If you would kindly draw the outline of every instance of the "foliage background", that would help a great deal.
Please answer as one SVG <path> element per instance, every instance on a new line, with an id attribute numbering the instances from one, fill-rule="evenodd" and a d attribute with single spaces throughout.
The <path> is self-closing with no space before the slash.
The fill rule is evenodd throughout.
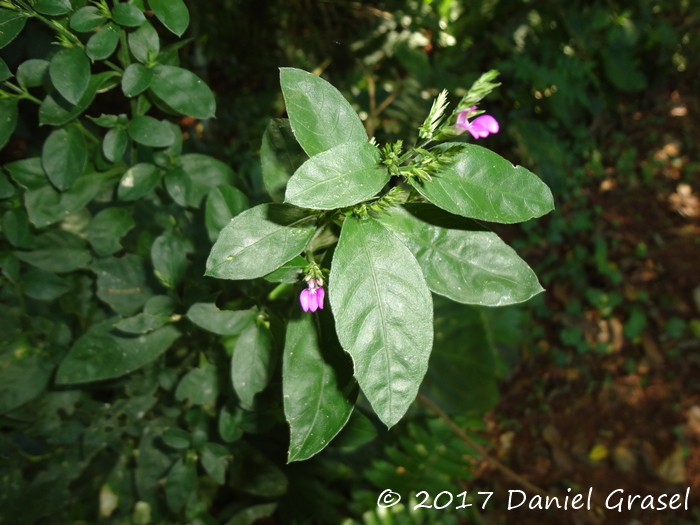
<path id="1" fill-rule="evenodd" d="M 345 2 L 300 0 L 261 2 L 216 0 L 188 3 L 192 20 L 180 58 L 217 93 L 217 119 L 177 119 L 185 138 L 183 151 L 209 154 L 235 169 L 237 183 L 253 205 L 267 200 L 259 162 L 260 142 L 270 118 L 284 116 L 277 67 L 292 66 L 320 73 L 344 93 L 380 142 L 412 138 L 438 92 L 447 87 L 455 101 L 483 70 L 499 69 L 502 87 L 486 101 L 503 129 L 485 145 L 538 173 L 554 190 L 558 208 L 550 218 L 498 230 L 535 269 L 547 291 L 524 306 L 492 310 L 444 305 L 435 327 L 444 351 L 434 355 L 425 390 L 466 429 L 510 465 L 551 491 L 590 486 L 607 476 L 631 491 L 668 491 L 680 486 L 699 487 L 700 462 L 692 416 L 699 387 L 693 376 L 700 329 L 696 269 L 700 232 L 693 195 L 698 195 L 697 114 L 699 5 L 693 0 L 670 3 L 635 0 L 616 2 L 432 1 Z M 148 501 L 153 523 L 248 523 L 275 510 L 273 522 L 387 522 L 389 517 L 375 514 L 377 494 L 389 486 L 398 492 L 493 489 L 503 495 L 513 485 L 484 468 L 435 415 L 418 406 L 391 433 L 358 415 L 355 433 L 306 463 L 287 465 L 283 419 L 274 405 L 236 423 L 242 436 L 229 445 L 219 429 L 219 416 L 230 394 L 223 371 L 236 340 L 209 333 L 184 319 L 175 324 L 184 336 L 157 362 L 125 378 L 72 389 L 54 383 L 27 403 L 1 416 L 0 513 L 7 523 L 147 523 L 135 501 Z M 64 276 L 72 292 L 51 303 L 16 298 L 17 286 L 4 274 L 1 324 L 5 341 L 45 350 L 52 370 L 70 343 L 62 326 L 76 339 L 89 325 L 114 313 L 95 296 L 95 272 L 81 269 Z M 202 209 L 185 209 L 165 198 L 162 211 L 152 216 L 145 202 L 134 205 L 136 227 L 123 241 L 124 250 L 147 260 L 144 278 L 157 293 L 168 293 L 153 273 L 153 240 L 174 226 L 186 242 L 187 277 L 175 292 L 181 316 L 189 305 L 221 292 L 217 305 L 234 309 L 251 308 L 254 287 L 201 279 L 209 245 Z M 196 481 L 169 482 L 184 487 L 186 504 L 174 515 L 165 502 L 167 468 L 180 457 L 193 457 L 150 437 L 168 427 L 184 429 L 200 455 L 204 441 L 228 447 L 226 483 L 218 486 L 207 468 L 197 467 Z M 503 499 L 482 512 L 418 514 L 394 507 L 397 522 L 541 522 L 563 523 L 561 514 L 536 517 L 503 512 Z M 23 100 L 17 132 L 2 153 L 4 163 L 38 155 L 49 130 L 37 127 L 35 107 Z M 33 22 L 2 54 L 12 72 L 24 60 L 52 53 L 51 34 Z M 193 371 L 220 385 L 221 396 L 197 402 L 183 391 L 181 379 Z M 125 99 L 110 91 L 89 107 L 89 116 L 129 111 Z M 24 246 L 11 239 L 7 219 L 3 220 L 3 254 Z M 696 523 L 698 512 L 667 515 L 668 523 Z M 634 417 L 650 418 L 660 429 L 640 429 L 632 423 Z M 120 496 L 117 508 L 105 517 L 109 491 Z M 62 221 L 79 233 L 83 211 Z M 164 47 L 178 38 L 159 28 Z M 584 427 L 574 416 L 592 418 L 593 433 Z M 27 316 L 14 314 L 17 301 L 25 301 Z M 103 206 L 98 202 L 87 208 L 93 218 Z M 454 384 L 446 374 L 458 366 Z M 620 523 L 645 515 L 629 513 Z M 620 417 L 621 429 L 606 421 Z M 217 364 L 221 379 L 209 373 Z"/>

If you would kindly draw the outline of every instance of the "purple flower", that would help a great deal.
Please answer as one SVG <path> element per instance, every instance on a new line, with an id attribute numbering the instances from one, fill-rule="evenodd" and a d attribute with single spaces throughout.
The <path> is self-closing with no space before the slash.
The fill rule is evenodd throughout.
<path id="1" fill-rule="evenodd" d="M 475 139 L 484 138 L 493 133 L 497 133 L 499 130 L 499 125 L 495 118 L 486 114 L 480 116 L 476 118 L 470 123 L 468 119 L 476 108 L 476 105 L 474 107 L 461 111 L 457 117 L 456 128 L 468 131 Z"/>
<path id="2" fill-rule="evenodd" d="M 314 312 L 318 309 L 323 309 L 323 307 L 325 292 L 322 286 L 314 279 L 310 279 L 308 282 L 308 288 L 303 290 L 300 295 L 300 303 L 305 313 L 309 311 Z"/>

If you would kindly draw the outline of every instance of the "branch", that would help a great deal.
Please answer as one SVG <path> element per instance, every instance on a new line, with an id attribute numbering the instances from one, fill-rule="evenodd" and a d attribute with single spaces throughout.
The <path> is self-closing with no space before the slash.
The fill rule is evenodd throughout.
<path id="1" fill-rule="evenodd" d="M 422 394 L 419 393 L 417 397 L 418 401 L 425 405 L 438 416 L 445 421 L 452 431 L 463 441 L 470 447 L 476 451 L 478 455 L 490 465 L 498 470 L 508 478 L 517 483 L 529 491 L 540 495 L 544 497 L 553 495 L 533 484 L 523 477 L 512 470 L 496 459 L 489 455 L 486 449 L 477 443 L 471 438 L 436 404 Z"/>

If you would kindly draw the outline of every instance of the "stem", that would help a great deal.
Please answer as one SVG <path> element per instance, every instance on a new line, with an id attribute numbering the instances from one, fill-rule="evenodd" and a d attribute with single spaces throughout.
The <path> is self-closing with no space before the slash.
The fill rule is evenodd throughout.
<path id="1" fill-rule="evenodd" d="M 76 127 L 90 140 L 94 143 L 98 144 L 102 141 L 97 137 L 91 132 L 86 128 L 84 126 L 77 118 L 76 120 Z"/>
<path id="2" fill-rule="evenodd" d="M 16 2 L 28 12 L 32 17 L 36 18 L 53 29 L 66 37 L 75 45 L 81 48 L 85 47 L 78 37 L 68 30 L 59 24 L 53 21 L 48 19 L 37 12 L 21 0 L 16 0 Z"/>
<path id="3" fill-rule="evenodd" d="M 118 73 L 123 74 L 124 70 L 112 62 L 108 60 L 103 60 L 103 64 L 104 63 L 110 68 L 114 71 Z"/>
<path id="4" fill-rule="evenodd" d="M 19 99 L 25 99 L 30 100 L 40 105 L 41 101 L 35 97 L 30 94 L 25 90 L 13 84 L 8 81 L 4 81 L 5 86 L 11 89 L 19 94 Z"/>
<path id="5" fill-rule="evenodd" d="M 439 406 L 423 395 L 419 393 L 417 397 L 418 401 L 425 405 L 439 417 L 444 420 L 449 427 L 459 438 L 476 452 L 482 459 L 505 475 L 506 477 L 519 484 L 524 488 L 530 491 L 545 497 L 553 495 L 531 483 L 526 479 L 512 470 L 496 459 L 489 455 L 486 449 L 478 444 L 463 431 Z"/>

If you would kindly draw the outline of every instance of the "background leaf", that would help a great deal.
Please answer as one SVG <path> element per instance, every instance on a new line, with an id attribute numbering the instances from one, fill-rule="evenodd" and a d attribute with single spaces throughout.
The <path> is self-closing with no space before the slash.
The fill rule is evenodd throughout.
<path id="1" fill-rule="evenodd" d="M 57 384 L 69 384 L 95 381 L 119 377 L 142 367 L 151 362 L 168 349 L 181 334 L 173 327 L 167 326 L 148 334 L 133 338 L 119 337 L 109 333 L 116 321 L 111 318 L 94 327 L 77 341 L 60 365 L 56 378 Z"/>
<path id="2" fill-rule="evenodd" d="M 257 309 L 243 310 L 238 311 L 220 310 L 213 304 L 207 303 L 196 303 L 191 306 L 187 314 L 188 318 L 198 326 L 208 331 L 221 335 L 238 335 L 252 323 L 257 315 Z"/>
<path id="3" fill-rule="evenodd" d="M 119 30 L 116 25 L 109 23 L 101 28 L 97 33 L 90 37 L 86 46 L 86 53 L 89 58 L 93 60 L 104 60 L 110 57 L 116 49 L 119 41 Z"/>
<path id="4" fill-rule="evenodd" d="M 133 315 L 140 310 L 152 294 L 146 283 L 146 275 L 142 259 L 132 254 L 128 254 L 121 258 L 110 257 L 95 261 L 91 268 L 97 275 L 97 296 L 107 303 L 118 313 L 128 316 Z"/>
<path id="5" fill-rule="evenodd" d="M 128 34 L 128 45 L 131 52 L 138 61 L 144 64 L 148 64 L 151 58 L 155 58 L 158 54 L 160 50 L 160 40 L 157 32 L 150 22 L 145 21 L 135 30 Z"/>
<path id="6" fill-rule="evenodd" d="M 298 168 L 309 158 L 294 137 L 291 126 L 288 119 L 271 119 L 269 124 L 263 136 L 260 152 L 260 157 L 265 188 L 274 202 L 283 202 L 287 182 Z"/>
<path id="7" fill-rule="evenodd" d="M 149 0 L 148 4 L 155 14 L 158 19 L 173 33 L 180 37 L 185 31 L 189 24 L 189 13 L 187 8 L 182 0 Z"/>
<path id="8" fill-rule="evenodd" d="M 498 400 L 498 390 L 495 373 L 495 348 L 488 321 L 479 308 L 459 305 L 444 299 L 436 300 L 435 317 L 435 341 L 428 371 L 421 387 L 420 391 L 449 413 L 463 413 L 469 411 L 486 412 L 494 408 Z"/>
<path id="9" fill-rule="evenodd" d="M 8 98 L 6 99 L 0 99 L 0 149 L 4 147 L 11 137 L 16 127 L 18 118 L 18 99 Z"/>
<path id="10" fill-rule="evenodd" d="M 269 329 L 263 324 L 254 323 L 248 326 L 241 334 L 236 344 L 231 362 L 231 374 L 233 385 L 242 407 L 248 410 L 253 408 L 255 395 L 265 389 L 271 377 L 274 367 L 274 363 L 272 351 L 272 335 Z"/>
<path id="11" fill-rule="evenodd" d="M 218 237 L 220 231 L 235 217 L 244 211 L 250 208 L 250 203 L 246 195 L 235 187 L 224 185 L 219 185 L 210 192 L 207 198 L 205 213 L 205 221 L 211 242 L 215 242 Z"/>
<path id="12" fill-rule="evenodd" d="M 290 320 L 287 327 L 283 363 L 283 394 L 285 415 L 290 427 L 290 441 L 288 462 L 305 460 L 321 451 L 340 431 L 347 422 L 353 409 L 354 399 L 350 399 L 352 385 L 352 366 L 336 339 L 332 323 L 315 324 L 316 315 L 302 314 L 298 318 Z M 316 329 L 321 330 L 320 336 Z"/>
<path id="13" fill-rule="evenodd" d="M 27 17 L 22 13 L 21 13 L 3 8 L 0 11 L 0 48 L 4 47 L 17 37 L 24 27 Z"/>
<path id="14" fill-rule="evenodd" d="M 432 299 L 419 265 L 408 249 L 391 233 L 373 219 L 360 220 L 348 216 L 343 224 L 340 239 L 334 254 L 329 281 L 329 294 L 339 340 L 343 347 L 353 358 L 356 377 L 365 395 L 381 420 L 389 427 L 398 422 L 414 399 L 427 368 L 432 345 Z"/>
<path id="15" fill-rule="evenodd" d="M 146 163 L 140 163 L 135 165 L 125 172 L 119 184 L 118 191 L 118 195 L 121 200 L 130 201 L 139 199 L 150 193 L 158 184 L 162 175 L 160 171 L 154 165 Z"/>
<path id="16" fill-rule="evenodd" d="M 215 400 L 219 393 L 219 380 L 216 367 L 208 364 L 202 367 L 194 369 L 189 372 L 182 378 L 177 387 L 175 394 L 175 399 L 180 400 L 189 399 L 192 404 L 199 405 L 209 403 Z"/>
<path id="17" fill-rule="evenodd" d="M 88 229 L 88 240 L 97 254 L 102 257 L 115 253 L 122 249 L 119 240 L 131 230 L 136 224 L 132 213 L 127 208 L 107 208 L 96 215 L 92 220 Z"/>
<path id="18" fill-rule="evenodd" d="M 168 505 L 172 510 L 176 511 L 183 507 L 194 492 L 197 480 L 196 465 L 180 458 L 173 466 L 168 474 L 165 485 L 165 492 Z"/>
<path id="19" fill-rule="evenodd" d="M 106 22 L 106 18 L 100 14 L 99 10 L 94 6 L 85 6 L 74 12 L 70 19 L 70 27 L 74 30 L 80 32 L 89 32 L 95 30 Z"/>
<path id="20" fill-rule="evenodd" d="M 138 63 L 132 63 L 125 70 L 122 79 L 122 88 L 124 95 L 131 98 L 140 94 L 149 87 L 153 79 L 153 71 Z"/>
<path id="21" fill-rule="evenodd" d="M 90 62 L 84 51 L 78 47 L 73 47 L 60 50 L 54 56 L 51 61 L 49 67 L 49 72 L 51 80 L 53 84 L 61 95 L 71 104 L 77 104 L 87 89 L 90 79 Z"/>
<path id="22" fill-rule="evenodd" d="M 159 65 L 154 68 L 154 77 L 150 89 L 158 98 L 162 100 L 171 108 L 181 114 L 201 119 L 214 118 L 216 111 L 216 103 L 213 94 L 207 85 L 198 77 L 188 70 L 173 66 Z"/>
<path id="23" fill-rule="evenodd" d="M 112 10 L 112 16 L 115 23 L 125 27 L 138 27 L 145 22 L 146 19 L 144 13 L 139 8 L 132 4 L 121 2 L 115 2 L 114 8 Z"/>
<path id="24" fill-rule="evenodd" d="M 329 83 L 315 75 L 299 69 L 289 68 L 280 68 L 280 81 L 291 126 L 297 140 L 307 154 L 311 157 L 344 143 L 367 141 L 367 134 L 361 121 L 352 107 L 339 91 Z"/>
<path id="25" fill-rule="evenodd" d="M 168 124 L 148 116 L 143 115 L 134 117 L 127 128 L 127 132 L 132 139 L 141 144 L 152 147 L 159 148 L 170 146 L 174 142 L 175 138 L 172 130 Z"/>
<path id="26" fill-rule="evenodd" d="M 176 287 L 185 275 L 187 263 L 185 245 L 181 238 L 171 232 L 167 232 L 155 239 L 151 247 L 151 257 L 156 275 L 161 283 L 168 288 L 172 288 Z"/>
<path id="27" fill-rule="evenodd" d="M 42 152 L 42 165 L 51 182 L 60 190 L 69 190 L 73 183 L 84 171 L 86 167 L 88 154 L 86 141 L 82 133 L 77 127 L 71 126 L 53 131 L 44 144 Z"/>

